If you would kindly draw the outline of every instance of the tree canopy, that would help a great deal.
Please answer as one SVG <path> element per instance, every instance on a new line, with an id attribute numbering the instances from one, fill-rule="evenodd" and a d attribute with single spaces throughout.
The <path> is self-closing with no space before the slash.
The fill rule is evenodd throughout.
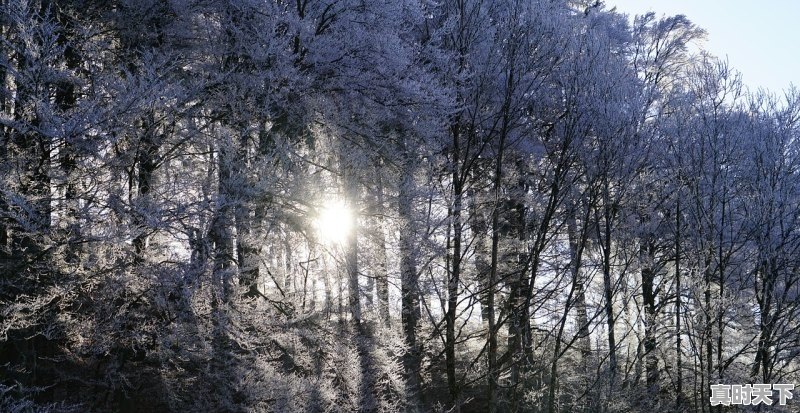
<path id="1" fill-rule="evenodd" d="M 561 0 L 463 0 L 371 2 L 360 0 L 0 0 L 0 410 L 12 412 L 146 411 L 581 412 L 724 411 L 711 402 L 711 384 L 798 383 L 800 375 L 800 91 L 749 91 L 734 68 L 701 48 L 705 32 L 684 16 L 626 16 L 600 2 Z"/>

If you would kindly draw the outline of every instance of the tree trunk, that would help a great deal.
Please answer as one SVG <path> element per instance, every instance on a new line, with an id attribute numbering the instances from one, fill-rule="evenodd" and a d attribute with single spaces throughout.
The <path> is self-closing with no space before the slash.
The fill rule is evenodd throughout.
<path id="1" fill-rule="evenodd" d="M 450 400 L 453 405 L 457 405 L 459 392 L 456 380 L 455 361 L 455 327 L 461 270 L 462 252 L 461 248 L 462 236 L 462 222 L 461 217 L 463 190 L 461 178 L 456 165 L 454 165 L 452 177 L 453 181 L 453 204 L 451 208 L 451 216 L 453 232 L 452 245 L 453 246 L 450 273 L 447 287 L 448 295 L 446 315 L 446 334 L 445 347 L 446 369 Z M 456 148 L 453 155 L 455 160 L 458 156 L 458 133 L 453 131 Z"/>
<path id="2" fill-rule="evenodd" d="M 680 249 L 681 245 L 681 215 L 680 198 L 678 198 L 676 205 L 676 224 L 675 247 L 675 266 L 676 288 L 676 302 L 675 306 L 676 318 L 676 372 L 677 378 L 676 411 L 680 411 L 683 403 L 683 377 L 682 372 L 681 315 L 682 296 L 680 264 L 681 253 Z"/>
<path id="3" fill-rule="evenodd" d="M 500 239 L 499 224 L 500 203 L 502 186 L 503 166 L 503 157 L 505 146 L 505 140 L 508 130 L 508 110 L 505 106 L 506 111 L 503 120 L 495 163 L 495 170 L 493 186 L 494 198 L 494 204 L 491 228 L 492 232 L 491 255 L 489 283 L 489 294 L 487 302 L 489 309 L 488 354 L 488 376 L 488 409 L 490 413 L 497 412 L 497 392 L 499 373 L 499 367 L 497 357 L 497 329 L 495 317 L 495 290 L 498 278 L 499 256 L 499 243 Z M 518 311 L 529 308 L 527 299 L 522 306 L 516 306 Z M 529 317 L 525 316 L 525 323 Z M 519 314 L 517 319 L 519 322 Z"/>
<path id="4" fill-rule="evenodd" d="M 260 265 L 261 245 L 257 242 L 256 229 L 261 223 L 265 209 L 263 203 L 254 204 L 255 198 L 252 193 L 256 188 L 239 188 L 235 205 L 235 221 L 237 237 L 237 253 L 240 275 L 239 283 L 245 297 L 250 298 L 259 296 L 258 284 L 260 279 Z M 234 169 L 237 176 L 237 181 L 250 185 L 245 172 L 251 167 L 247 136 L 241 136 L 237 156 L 237 165 Z"/>
<path id="5" fill-rule="evenodd" d="M 659 374 L 656 350 L 656 313 L 654 283 L 655 279 L 655 272 L 653 268 L 654 262 L 654 246 L 649 237 L 641 241 L 640 254 L 642 286 L 642 296 L 645 315 L 644 322 L 644 350 L 646 377 L 648 391 L 652 394 L 658 393 Z"/>
<path id="6" fill-rule="evenodd" d="M 705 343 L 705 372 L 704 376 L 706 381 L 701 389 L 701 398 L 706 401 L 708 406 L 709 412 L 713 410 L 709 400 L 705 393 L 707 390 L 710 394 L 709 386 L 711 385 L 713 370 L 713 325 L 714 327 L 711 303 L 711 252 L 703 251 L 706 255 L 703 269 L 705 290 L 704 293 L 704 304 L 705 326 L 703 334 L 703 340 Z"/>
<path id="7" fill-rule="evenodd" d="M 348 235 L 345 241 L 345 258 L 348 281 L 348 303 L 353 322 L 358 326 L 361 324 L 361 316 L 360 293 L 358 270 L 358 247 L 356 227 L 355 224 L 351 231 Z"/>
<path id="8" fill-rule="evenodd" d="M 378 315 L 386 327 L 390 327 L 389 296 L 389 283 L 386 245 L 386 241 L 384 229 L 385 227 L 385 220 L 383 217 L 383 211 L 385 207 L 384 192 L 383 183 L 380 170 L 377 174 L 378 186 L 377 200 L 381 216 L 376 221 L 376 243 L 378 258 L 376 278 L 377 283 L 376 288 L 378 304 Z"/>
<path id="9" fill-rule="evenodd" d="M 66 219 L 66 240 L 65 261 L 74 264 L 78 262 L 82 244 L 78 242 L 80 237 L 80 226 L 78 212 L 79 207 L 78 202 L 77 186 L 75 180 L 74 173 L 77 168 L 76 155 L 74 145 L 70 136 L 65 136 L 63 144 L 59 150 L 60 164 L 65 179 L 61 184 L 63 192 L 65 208 L 64 215 Z M 58 37 L 58 44 L 64 48 L 63 55 L 66 68 L 71 71 L 78 70 L 81 61 L 80 57 L 68 38 L 67 34 L 72 32 L 71 18 L 65 17 L 62 8 L 56 8 L 56 18 L 63 28 Z M 75 84 L 69 79 L 65 79 L 57 84 L 55 98 L 56 106 L 65 118 L 70 117 L 69 112 L 75 105 L 77 100 Z"/>
<path id="10" fill-rule="evenodd" d="M 234 207 L 231 202 L 234 197 L 233 191 L 232 170 L 233 160 L 230 154 L 230 142 L 220 142 L 218 149 L 217 159 L 218 177 L 218 189 L 216 210 L 209 231 L 209 238 L 213 245 L 214 266 L 213 271 L 213 285 L 215 290 L 214 307 L 218 308 L 227 303 L 231 296 L 232 290 L 232 279 L 235 272 L 235 256 L 233 234 L 233 211 Z"/>
<path id="11" fill-rule="evenodd" d="M 342 172 L 345 195 L 345 201 L 351 213 L 352 225 L 344 240 L 343 246 L 347 278 L 348 292 L 348 302 L 349 312 L 352 318 L 352 322 L 357 326 L 361 326 L 362 314 L 360 299 L 361 295 L 359 280 L 358 243 L 359 216 L 358 212 L 359 188 L 359 184 L 352 165 L 348 165 L 344 156 L 340 155 L 340 164 Z"/>
<path id="12" fill-rule="evenodd" d="M 753 369 L 751 373 L 751 377 L 757 377 L 764 383 L 768 383 L 771 378 L 771 358 L 770 349 L 772 346 L 772 331 L 773 327 L 772 316 L 772 292 L 774 288 L 774 281 L 772 273 L 775 264 L 774 259 L 764 258 L 757 274 L 755 293 L 760 315 L 759 320 L 759 329 L 758 340 L 754 362 Z"/>
<path id="13" fill-rule="evenodd" d="M 401 290 L 401 320 L 405 341 L 408 349 L 403 357 L 403 361 L 409 398 L 409 411 L 422 411 L 420 366 L 422 350 L 417 338 L 417 330 L 420 317 L 420 310 L 418 278 L 415 249 L 415 229 L 413 213 L 413 200 L 414 182 L 413 171 L 407 154 L 403 161 L 398 196 L 398 209 L 400 224 L 399 235 Z"/>
<path id="14" fill-rule="evenodd" d="M 5 265 L 10 255 L 8 250 L 9 246 L 9 223 L 6 217 L 9 212 L 9 206 L 5 197 L 4 191 L 0 191 L 0 264 Z M 4 125 L 0 125 L 0 165 L 6 165 L 9 160 L 9 148 L 12 142 L 12 131 L 10 126 Z M 7 65 L 0 65 L 0 91 L 11 90 L 12 84 L 12 76 L 9 76 Z M 13 100 L 4 93 L 0 95 L 0 113 L 4 113 L 14 116 L 13 105 Z M 0 38 L 6 39 L 10 38 L 9 29 L 8 25 L 4 22 L 0 22 Z M 8 47 L 0 48 L 0 60 L 7 62 L 11 61 L 11 55 Z M 6 273 L 6 269 L 0 266 L 0 271 Z M 0 5 L 7 7 L 6 2 L 2 1 Z"/>
<path id="15" fill-rule="evenodd" d="M 498 270 L 498 253 L 499 235 L 498 231 L 499 225 L 498 209 L 496 205 L 492 214 L 492 233 L 491 256 L 487 295 L 488 319 L 488 327 L 487 338 L 488 342 L 487 365 L 488 370 L 487 374 L 488 382 L 487 396 L 488 400 L 488 412 L 493 413 L 497 412 L 497 401 L 496 397 L 499 373 L 497 359 L 497 331 L 495 313 L 495 290 L 497 282 Z M 496 184 L 495 191 L 495 203 L 497 203 L 497 193 L 499 189 Z"/>
<path id="16" fill-rule="evenodd" d="M 617 358 L 615 328 L 614 301 L 614 286 L 611 271 L 611 264 L 612 256 L 611 249 L 612 245 L 611 240 L 611 205 L 609 205 L 608 182 L 604 182 L 603 207 L 603 217 L 602 222 L 598 217 L 596 221 L 598 237 L 602 244 L 601 252 L 602 256 L 603 287 L 604 299 L 604 307 L 608 329 L 607 336 L 609 351 L 609 361 L 611 385 L 615 382 L 617 373 Z M 601 221 L 603 224 L 601 230 Z"/>
<path id="17" fill-rule="evenodd" d="M 159 147 L 156 136 L 155 114 L 150 112 L 142 126 L 143 134 L 140 139 L 136 156 L 138 165 L 136 203 L 140 212 L 135 212 L 133 218 L 133 225 L 137 234 L 133 241 L 135 259 L 138 263 L 144 260 L 149 240 L 149 231 L 145 215 L 152 212 L 152 204 L 150 194 L 154 181 L 154 173 L 157 167 L 157 154 Z"/>
<path id="18" fill-rule="evenodd" d="M 578 212 L 573 201 L 567 207 L 568 214 L 567 228 L 569 241 L 572 278 L 575 294 L 576 321 L 578 325 L 578 349 L 581 355 L 581 373 L 585 378 L 585 388 L 588 400 L 584 403 L 587 408 L 591 407 L 591 391 L 588 376 L 590 371 L 591 343 L 587 310 L 584 281 L 581 272 L 582 255 L 587 241 L 588 235 L 587 217 L 584 217 L 583 225 L 579 233 L 576 216 Z M 548 401 L 550 405 L 548 411 L 554 411 L 554 393 L 552 389 Z M 555 383 L 551 378 L 550 388 L 555 387 Z M 555 378 L 555 370 L 551 374 Z"/>
<path id="19" fill-rule="evenodd" d="M 472 190 L 469 195 L 470 200 L 469 207 L 469 215 L 471 223 L 471 229 L 474 239 L 474 250 L 476 278 L 479 288 L 479 300 L 481 308 L 481 320 L 484 328 L 488 328 L 488 316 L 489 312 L 488 303 L 488 279 L 490 266 L 488 258 L 490 254 L 490 246 L 488 240 L 488 224 L 483 210 L 483 205 L 481 193 L 477 190 Z"/>

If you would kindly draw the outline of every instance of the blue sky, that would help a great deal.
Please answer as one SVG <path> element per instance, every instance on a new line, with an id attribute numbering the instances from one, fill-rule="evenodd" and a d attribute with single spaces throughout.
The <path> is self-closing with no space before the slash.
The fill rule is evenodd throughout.
<path id="1" fill-rule="evenodd" d="M 751 89 L 765 88 L 779 94 L 791 84 L 800 87 L 800 1 L 790 0 L 644 0 L 605 0 L 608 8 L 617 6 L 618 11 L 632 15 L 653 11 L 658 15 L 668 15 L 683 14 L 709 33 L 704 47 L 712 53 L 722 58 L 727 57 L 732 66 L 742 73 L 744 83 Z"/>

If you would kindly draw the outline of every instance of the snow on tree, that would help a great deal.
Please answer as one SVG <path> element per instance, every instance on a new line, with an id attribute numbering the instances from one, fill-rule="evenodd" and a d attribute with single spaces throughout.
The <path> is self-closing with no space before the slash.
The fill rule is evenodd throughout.
<path id="1" fill-rule="evenodd" d="M 705 33 L 684 16 L 624 16 L 596 1 L 467 0 L 371 2 L 357 0 L 247 1 L 119 1 L 5 0 L 0 13 L 0 411 L 564 411 L 712 411 L 712 383 L 795 383 L 798 379 L 800 235 L 798 91 L 749 93 L 734 69 L 696 45 Z"/>

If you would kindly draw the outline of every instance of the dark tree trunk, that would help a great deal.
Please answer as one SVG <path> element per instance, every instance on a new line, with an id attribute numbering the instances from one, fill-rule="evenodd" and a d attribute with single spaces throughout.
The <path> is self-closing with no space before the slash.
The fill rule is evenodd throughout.
<path id="1" fill-rule="evenodd" d="M 234 197 L 233 188 L 235 184 L 232 180 L 232 166 L 233 162 L 229 145 L 223 142 L 219 145 L 217 157 L 218 179 L 218 192 L 216 209 L 210 228 L 209 238 L 213 245 L 213 252 L 214 266 L 213 270 L 214 304 L 217 308 L 227 303 L 231 296 L 233 276 L 235 275 L 235 255 L 233 235 L 232 231 L 234 224 L 233 219 L 234 206 L 231 201 Z"/>
<path id="2" fill-rule="evenodd" d="M 456 379 L 455 362 L 455 334 L 456 314 L 461 273 L 462 251 L 462 222 L 461 218 L 463 195 L 463 184 L 458 167 L 454 164 L 452 177 L 453 181 L 453 203 L 450 210 L 453 230 L 452 245 L 452 255 L 447 289 L 448 293 L 446 316 L 446 332 L 445 347 L 446 369 L 450 400 L 453 405 L 458 404 L 458 395 L 459 391 Z M 453 132 L 454 136 L 453 140 L 455 145 L 454 158 L 458 158 L 458 132 Z"/>
<path id="3" fill-rule="evenodd" d="M 676 367 L 677 382 L 676 397 L 676 411 L 680 411 L 683 404 L 682 344 L 681 341 L 682 337 L 681 324 L 682 298 L 681 275 L 680 263 L 681 261 L 681 214 L 680 199 L 678 199 L 676 205 L 676 224 L 675 247 L 675 266 L 676 288 L 676 302 L 675 306 L 676 318 L 676 352 L 677 356 Z"/>
<path id="4" fill-rule="evenodd" d="M 654 394 L 658 392 L 659 375 L 658 360 L 656 350 L 657 343 L 656 340 L 656 311 L 654 283 L 655 282 L 654 257 L 654 246 L 650 238 L 641 240 L 642 244 L 640 254 L 642 286 L 642 296 L 645 315 L 644 323 L 645 327 L 644 350 L 646 377 L 646 381 L 650 393 Z"/>
<path id="5" fill-rule="evenodd" d="M 153 212 L 152 200 L 150 195 L 154 180 L 154 176 L 157 166 L 157 154 L 159 147 L 156 136 L 157 126 L 154 122 L 155 114 L 151 113 L 142 125 L 143 135 L 140 139 L 137 154 L 138 171 L 137 178 L 137 207 L 140 211 L 134 213 L 133 222 L 137 234 L 133 241 L 135 259 L 140 262 L 144 260 L 149 240 L 149 230 L 145 215 Z"/>
<path id="6" fill-rule="evenodd" d="M 603 219 L 596 219 L 598 237 L 601 243 L 603 283 L 604 307 L 608 331 L 607 338 L 609 349 L 609 365 L 612 384 L 616 379 L 618 366 L 615 331 L 614 296 L 614 285 L 611 272 L 612 249 L 611 236 L 611 205 L 607 205 L 609 201 L 607 181 L 603 198 Z"/>
<path id="7" fill-rule="evenodd" d="M 239 283 L 246 298 L 259 297 L 260 266 L 261 244 L 257 237 L 257 230 L 260 226 L 266 209 L 263 200 L 259 200 L 255 193 L 256 189 L 251 186 L 247 172 L 252 166 L 248 137 L 245 135 L 240 137 L 236 167 L 233 168 L 237 181 L 246 183 L 247 188 L 239 188 L 236 198 L 235 209 L 235 222 L 237 234 L 237 254 L 240 276 Z"/>
<path id="8" fill-rule="evenodd" d="M 484 328 L 488 328 L 489 309 L 488 302 L 488 280 L 490 268 L 489 258 L 490 254 L 490 246 L 488 240 L 488 225 L 483 207 L 484 207 L 483 198 L 480 190 L 474 190 L 470 192 L 469 214 L 471 223 L 471 229 L 474 239 L 474 253 L 476 277 L 479 288 L 479 300 L 481 307 L 481 318 Z"/>
<path id="9" fill-rule="evenodd" d="M 348 282 L 348 305 L 352 319 L 356 326 L 361 326 L 362 314 L 360 300 L 361 293 L 359 283 L 358 244 L 358 223 L 357 208 L 359 196 L 359 191 L 357 179 L 351 166 L 344 166 L 344 159 L 342 159 L 342 163 L 344 171 L 344 183 L 346 190 L 347 201 L 349 205 L 353 215 L 352 227 L 346 237 L 344 242 L 345 260 Z"/>
<path id="10" fill-rule="evenodd" d="M 408 349 L 403 357 L 403 361 L 410 404 L 409 411 L 422 411 L 421 363 L 422 349 L 417 337 L 417 332 L 420 316 L 419 286 L 415 250 L 415 236 L 413 210 L 413 192 L 414 188 L 413 173 L 409 159 L 404 159 L 401 174 L 398 197 L 398 208 L 400 224 L 399 235 L 401 290 L 401 320 L 404 338 Z"/>
<path id="11" fill-rule="evenodd" d="M 378 305 L 378 315 L 386 327 L 390 327 L 389 298 L 389 283 L 386 244 L 385 231 L 384 233 L 385 220 L 383 217 L 383 211 L 385 206 L 383 182 L 380 170 L 377 175 L 378 185 L 378 189 L 377 200 L 381 216 L 376 221 L 376 244 L 378 257 L 377 258 L 376 288 Z"/>

